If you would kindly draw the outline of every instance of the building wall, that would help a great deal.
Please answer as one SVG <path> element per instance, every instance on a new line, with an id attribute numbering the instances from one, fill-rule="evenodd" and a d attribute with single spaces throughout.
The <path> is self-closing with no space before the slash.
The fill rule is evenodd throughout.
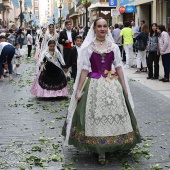
<path id="1" fill-rule="evenodd" d="M 40 13 L 39 11 L 40 15 L 40 23 L 41 25 L 45 25 L 47 21 L 47 17 L 48 13 L 47 4 L 48 6 L 47 0 L 43 0 L 43 3 L 39 3 Z"/>
<path id="2" fill-rule="evenodd" d="M 168 3 L 166 3 L 162 0 L 136 0 L 135 2 L 131 3 L 131 5 L 135 5 L 137 9 L 137 12 L 135 14 L 135 20 L 136 24 L 140 24 L 141 19 L 142 20 L 145 20 L 147 25 L 148 24 L 155 23 L 167 25 L 167 21 L 168 11 L 169 11 L 169 17 L 170 15 L 170 2 Z M 121 15 L 117 17 L 113 17 L 112 20 L 113 23 L 116 23 L 120 21 L 123 21 L 123 14 L 119 14 Z M 120 4 L 120 0 L 117 1 L 118 5 L 116 8 L 118 10 L 119 10 Z M 169 10 L 167 8 L 169 3 Z"/>

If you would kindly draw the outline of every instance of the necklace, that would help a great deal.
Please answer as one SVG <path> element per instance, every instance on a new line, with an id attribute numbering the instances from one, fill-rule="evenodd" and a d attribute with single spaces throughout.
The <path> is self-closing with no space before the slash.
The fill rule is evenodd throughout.
<path id="1" fill-rule="evenodd" d="M 96 40 L 100 42 L 100 45 L 103 45 L 103 42 L 105 42 L 105 38 L 104 40 L 100 40 L 96 38 Z"/>

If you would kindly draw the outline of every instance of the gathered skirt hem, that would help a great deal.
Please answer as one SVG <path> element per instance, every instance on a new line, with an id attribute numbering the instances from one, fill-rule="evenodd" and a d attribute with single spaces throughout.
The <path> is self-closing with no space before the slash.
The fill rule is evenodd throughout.
<path id="1" fill-rule="evenodd" d="M 68 95 L 68 88 L 67 86 L 60 90 L 47 90 L 42 88 L 39 84 L 39 77 L 41 72 L 39 72 L 35 80 L 35 81 L 30 90 L 31 94 L 35 95 L 37 97 L 67 97 Z"/>

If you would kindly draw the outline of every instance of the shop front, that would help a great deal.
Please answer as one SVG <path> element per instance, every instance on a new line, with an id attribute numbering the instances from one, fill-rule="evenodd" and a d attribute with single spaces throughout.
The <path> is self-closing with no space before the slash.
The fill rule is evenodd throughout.
<path id="1" fill-rule="evenodd" d="M 167 4 L 167 26 L 170 26 L 170 1 L 166 2 Z"/>
<path id="2" fill-rule="evenodd" d="M 107 8 L 101 8 L 97 9 L 99 10 L 99 17 L 101 17 L 107 20 L 109 26 L 113 25 L 112 24 L 111 10 L 113 8 L 107 7 L 109 8 L 105 7 Z"/>
<path id="3" fill-rule="evenodd" d="M 113 25 L 112 24 L 112 22 L 111 9 L 116 9 L 116 7 L 108 7 L 110 6 L 106 7 L 100 7 L 100 6 L 92 8 L 94 7 L 92 6 L 91 5 L 89 12 L 90 10 L 90 23 L 91 23 L 96 19 L 99 17 L 101 17 L 107 20 L 109 26 Z"/>

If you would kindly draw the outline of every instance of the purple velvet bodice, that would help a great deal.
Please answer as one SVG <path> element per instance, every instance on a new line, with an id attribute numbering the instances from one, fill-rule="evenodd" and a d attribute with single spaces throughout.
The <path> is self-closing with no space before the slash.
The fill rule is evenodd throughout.
<path id="1" fill-rule="evenodd" d="M 93 52 L 91 58 L 90 57 L 91 66 L 91 70 L 93 70 L 89 73 L 89 77 L 92 78 L 99 79 L 101 76 L 106 77 L 108 76 L 105 74 L 104 73 L 105 70 L 111 71 L 112 67 L 112 64 L 114 60 L 114 54 L 112 50 L 111 52 L 106 54 L 103 57 L 102 55 L 95 52 Z"/>

